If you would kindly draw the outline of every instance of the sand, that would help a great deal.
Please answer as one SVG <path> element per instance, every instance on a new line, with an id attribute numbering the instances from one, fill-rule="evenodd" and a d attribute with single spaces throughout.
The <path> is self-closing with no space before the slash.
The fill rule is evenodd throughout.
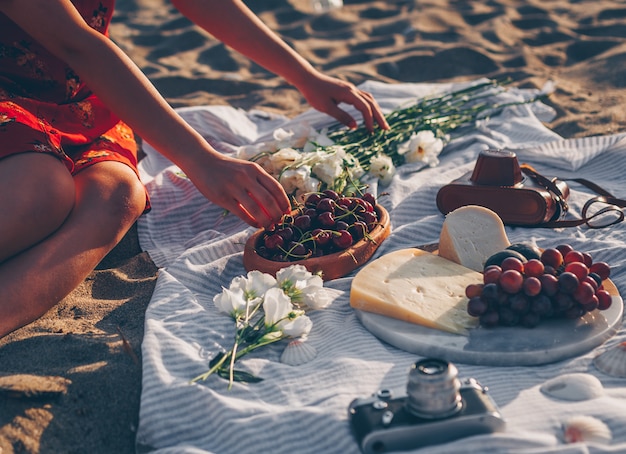
<path id="1" fill-rule="evenodd" d="M 358 84 L 368 79 L 389 82 L 441 82 L 471 80 L 479 77 L 511 78 L 515 87 L 541 87 L 549 80 L 556 82 L 556 91 L 548 102 L 557 110 L 557 118 L 547 126 L 565 138 L 605 135 L 626 131 L 626 7 L 620 0 L 478 1 L 436 0 L 420 1 L 371 1 L 345 0 L 342 8 L 318 15 L 312 13 L 310 0 L 257 0 L 248 3 L 262 19 L 300 53 L 324 72 Z M 0 340 L 0 409 L 0 453 L 133 453 L 141 389 L 141 347 L 144 313 L 152 293 L 158 271 L 147 254 L 141 251 L 134 228 L 100 265 L 74 292 L 38 321 Z M 119 0 L 111 36 L 127 52 L 174 107 L 209 104 L 227 104 L 245 109 L 260 109 L 293 116 L 309 108 L 299 94 L 284 81 L 227 48 L 177 13 L 167 0 Z"/>

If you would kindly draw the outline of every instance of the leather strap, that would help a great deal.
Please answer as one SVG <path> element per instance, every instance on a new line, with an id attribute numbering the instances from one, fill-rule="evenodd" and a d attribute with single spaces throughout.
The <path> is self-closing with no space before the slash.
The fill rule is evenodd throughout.
<path id="1" fill-rule="evenodd" d="M 521 164 L 520 166 L 523 173 L 527 175 L 550 192 L 558 208 L 557 212 L 551 220 L 536 226 L 549 228 L 572 227 L 586 224 L 589 228 L 596 229 L 607 227 L 624 221 L 625 215 L 622 209 L 626 207 L 626 200 L 617 198 L 603 188 L 588 180 L 580 178 L 560 179 L 562 181 L 572 181 L 581 184 L 600 195 L 591 198 L 585 203 L 581 212 L 582 217 L 578 219 L 563 219 L 569 208 L 565 198 L 560 190 L 555 183 L 558 179 L 556 177 L 551 180 L 540 174 L 528 164 Z M 601 207 L 595 211 L 590 211 L 594 205 Z"/>

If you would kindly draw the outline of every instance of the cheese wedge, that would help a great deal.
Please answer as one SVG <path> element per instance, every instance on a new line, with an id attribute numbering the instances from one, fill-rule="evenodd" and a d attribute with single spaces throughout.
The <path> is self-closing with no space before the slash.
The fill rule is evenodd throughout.
<path id="1" fill-rule="evenodd" d="M 464 290 L 469 284 L 482 282 L 482 274 L 439 256 L 417 249 L 402 249 L 385 255 L 371 262 L 361 269 L 353 279 L 350 295 L 350 304 L 353 308 L 456 334 L 467 335 L 468 329 L 477 326 L 477 319 L 467 313 L 467 298 Z"/>
<path id="2" fill-rule="evenodd" d="M 439 255 L 473 270 L 482 272 L 485 261 L 494 254 L 507 248 L 510 244 L 501 218 L 493 211 L 485 207 L 471 205 L 461 207 L 449 213 L 445 218 L 440 235 L 439 246 Z"/>

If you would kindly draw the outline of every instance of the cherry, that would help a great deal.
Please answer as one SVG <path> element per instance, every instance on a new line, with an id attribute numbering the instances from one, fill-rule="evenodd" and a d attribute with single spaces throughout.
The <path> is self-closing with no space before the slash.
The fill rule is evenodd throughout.
<path id="1" fill-rule="evenodd" d="M 346 249 L 353 244 L 353 238 L 351 234 L 346 230 L 338 230 L 332 237 L 332 241 L 334 245 L 340 249 Z"/>

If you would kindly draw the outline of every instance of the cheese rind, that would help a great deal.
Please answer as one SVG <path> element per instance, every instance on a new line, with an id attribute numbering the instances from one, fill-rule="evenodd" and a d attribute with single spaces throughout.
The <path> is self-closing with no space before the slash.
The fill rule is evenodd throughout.
<path id="1" fill-rule="evenodd" d="M 464 290 L 469 284 L 482 282 L 482 274 L 469 269 L 451 261 L 419 249 L 402 249 L 385 255 L 371 262 L 358 272 L 351 283 L 350 304 L 353 308 L 456 334 L 467 335 L 468 329 L 477 326 L 477 319 L 467 313 L 467 298 Z"/>
<path id="2" fill-rule="evenodd" d="M 507 248 L 510 244 L 502 220 L 496 213 L 489 209 L 481 206 L 470 205 L 461 207 L 449 213 L 445 218 L 440 235 L 439 246 L 439 255 L 473 270 L 482 272 L 485 261 L 492 255 Z"/>

